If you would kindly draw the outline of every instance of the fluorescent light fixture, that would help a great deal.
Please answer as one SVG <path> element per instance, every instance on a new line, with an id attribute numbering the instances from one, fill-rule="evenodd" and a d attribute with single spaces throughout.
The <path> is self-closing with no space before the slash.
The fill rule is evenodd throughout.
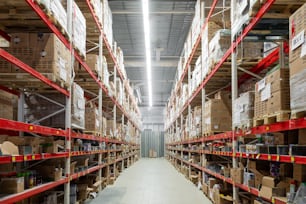
<path id="1" fill-rule="evenodd" d="M 151 75 L 152 77 L 151 68 L 151 54 L 150 35 L 150 31 L 149 12 L 149 0 L 142 0 L 143 18 L 144 32 L 145 38 L 145 42 L 146 60 L 146 65 L 147 81 L 148 85 L 149 103 L 149 107 L 152 107 L 152 80 Z"/>

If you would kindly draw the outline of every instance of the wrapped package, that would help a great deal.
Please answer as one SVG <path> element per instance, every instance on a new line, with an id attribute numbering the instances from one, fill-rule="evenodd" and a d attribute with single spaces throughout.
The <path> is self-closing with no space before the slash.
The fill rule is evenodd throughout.
<path id="1" fill-rule="evenodd" d="M 83 14 L 75 2 L 73 4 L 73 27 L 72 25 L 73 31 L 73 42 L 75 47 L 79 52 L 81 55 L 85 57 L 86 55 L 86 20 Z"/>
<path id="2" fill-rule="evenodd" d="M 290 91 L 291 95 L 290 102 L 292 112 L 298 112 L 305 111 L 306 109 L 306 69 L 304 69 L 304 70 L 297 74 L 291 77 L 290 78 Z"/>
<path id="3" fill-rule="evenodd" d="M 112 13 L 108 3 L 108 0 L 103 0 L 103 30 L 107 38 L 109 44 L 112 50 L 113 42 L 113 38 L 112 21 Z"/>
<path id="4" fill-rule="evenodd" d="M 243 127 L 247 127 L 248 128 L 252 127 L 253 118 L 254 114 L 254 92 L 247 92 L 242 94 L 235 100 L 234 104 L 233 119 L 234 126 L 239 128 Z"/>
<path id="5" fill-rule="evenodd" d="M 97 17 L 100 24 L 102 25 L 103 20 L 102 5 L 101 0 L 90 0 L 91 3 L 95 12 L 95 14 Z"/>
<path id="6" fill-rule="evenodd" d="M 209 44 L 209 60 L 210 60 L 209 65 L 212 69 L 214 67 L 215 63 L 219 62 L 222 58 L 227 50 L 230 48 L 231 44 L 231 35 L 230 30 L 222 29 L 223 30 L 218 30 L 215 35 L 212 39 Z"/>
<path id="7" fill-rule="evenodd" d="M 260 1 L 256 0 L 237 0 L 239 1 L 235 1 L 235 2 L 232 9 L 237 12 L 232 13 L 234 14 L 233 15 L 232 30 L 233 34 L 237 34 L 242 29 L 244 24 L 246 24 L 251 20 L 253 12 L 251 12 L 255 9 L 260 8 Z"/>
<path id="8" fill-rule="evenodd" d="M 64 30 L 67 34 L 67 15 L 66 11 L 61 2 L 62 1 L 56 0 L 35 0 L 41 5 L 42 5 L 47 12 L 49 16 L 53 18 L 50 19 L 53 20 L 56 25 L 59 26 L 64 29 Z"/>
<path id="9" fill-rule="evenodd" d="M 72 111 L 71 125 L 73 128 L 82 129 L 86 128 L 85 127 L 85 104 L 84 91 L 78 84 L 74 83 L 73 82 L 72 93 L 72 100 L 71 105 L 72 103 L 71 113 Z"/>

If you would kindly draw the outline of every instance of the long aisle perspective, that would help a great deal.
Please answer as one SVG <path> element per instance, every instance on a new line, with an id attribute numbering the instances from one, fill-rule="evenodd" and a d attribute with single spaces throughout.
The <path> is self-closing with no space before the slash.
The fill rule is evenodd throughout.
<path id="1" fill-rule="evenodd" d="M 141 159 L 128 169 L 124 171 L 113 185 L 108 187 L 99 194 L 97 198 L 87 203 L 90 204 L 163 204 L 184 204 L 188 203 L 197 204 L 210 204 L 211 202 L 204 195 L 201 191 L 196 189 L 196 187 L 181 174 L 180 175 L 166 159 Z"/>

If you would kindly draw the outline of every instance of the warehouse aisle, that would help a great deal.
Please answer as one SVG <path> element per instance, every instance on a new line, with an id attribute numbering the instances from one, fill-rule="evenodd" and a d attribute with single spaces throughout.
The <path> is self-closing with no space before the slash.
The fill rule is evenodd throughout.
<path id="1" fill-rule="evenodd" d="M 141 159 L 128 169 L 123 172 L 114 185 L 108 187 L 101 192 L 97 198 L 87 203 L 90 204 L 184 204 L 188 203 L 197 204 L 210 204 L 211 202 L 206 198 L 202 192 L 198 189 L 172 166 L 166 159 Z"/>

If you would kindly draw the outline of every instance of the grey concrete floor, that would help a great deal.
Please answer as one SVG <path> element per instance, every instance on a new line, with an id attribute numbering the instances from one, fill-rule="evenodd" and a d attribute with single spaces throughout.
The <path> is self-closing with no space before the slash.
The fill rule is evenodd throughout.
<path id="1" fill-rule="evenodd" d="M 99 193 L 98 197 L 86 203 L 89 204 L 211 204 L 211 203 L 200 190 L 175 169 L 167 160 L 161 158 L 159 159 L 141 159 L 122 173 L 113 185 L 109 186 Z"/>

